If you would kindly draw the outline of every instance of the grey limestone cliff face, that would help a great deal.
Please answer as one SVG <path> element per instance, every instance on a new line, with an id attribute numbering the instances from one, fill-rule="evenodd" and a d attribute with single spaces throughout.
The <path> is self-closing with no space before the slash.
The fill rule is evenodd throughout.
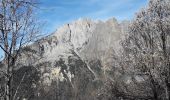
<path id="1" fill-rule="evenodd" d="M 124 36 L 126 32 L 129 21 L 120 23 L 114 18 L 112 18 L 106 21 L 94 21 L 90 19 L 81 19 L 62 26 L 55 32 L 52 34 L 37 41 L 29 46 L 25 47 L 22 52 L 17 62 L 18 66 L 33 66 L 40 71 L 40 83 L 43 84 L 44 90 L 45 92 L 49 93 L 50 87 L 56 85 L 56 91 L 60 91 L 58 96 L 53 96 L 53 98 L 50 98 L 54 91 L 51 94 L 41 98 L 45 100 L 48 98 L 51 100 L 96 100 L 96 92 L 103 83 L 104 78 L 107 76 L 107 72 L 113 69 L 115 63 L 112 59 L 115 54 L 119 54 L 121 47 L 119 43 Z M 108 75 L 113 76 L 109 74 Z"/>
<path id="2" fill-rule="evenodd" d="M 121 30 L 121 26 L 117 21 L 117 20 L 113 18 L 104 22 L 102 21 L 93 21 L 89 19 L 80 19 L 77 21 L 70 23 L 72 24 L 67 24 L 60 28 L 53 34 L 53 36 L 58 38 L 59 44 L 67 44 L 73 48 L 70 49 L 73 49 L 79 53 L 83 59 L 89 60 L 88 59 L 92 60 L 97 58 L 98 59 L 102 58 L 103 55 L 105 55 L 106 51 L 110 49 L 112 49 L 117 50 L 119 47 L 119 40 L 120 40 L 122 35 Z"/>

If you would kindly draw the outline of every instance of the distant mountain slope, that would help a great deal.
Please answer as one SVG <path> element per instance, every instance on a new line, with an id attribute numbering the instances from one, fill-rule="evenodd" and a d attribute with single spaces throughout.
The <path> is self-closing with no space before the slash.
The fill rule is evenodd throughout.
<path id="1" fill-rule="evenodd" d="M 95 94 L 91 94 L 91 92 L 97 93 L 97 89 L 103 84 L 103 80 L 108 76 L 109 77 L 113 76 L 114 73 L 109 73 L 113 68 L 115 63 L 113 59 L 115 54 L 119 54 L 120 46 L 119 42 L 125 35 L 129 22 L 127 21 L 120 23 L 119 24 L 115 18 L 112 18 L 106 21 L 94 21 L 90 19 L 80 19 L 76 21 L 62 26 L 55 32 L 49 36 L 41 39 L 29 46 L 24 48 L 17 62 L 18 66 L 34 66 L 40 71 L 41 75 L 41 82 L 45 87 L 49 88 L 55 81 L 57 84 L 61 84 L 64 88 L 59 87 L 56 89 L 64 89 L 60 100 L 91 100 L 95 100 Z M 67 95 L 70 94 L 72 99 L 67 98 L 71 98 Z M 74 94 L 77 94 L 76 99 L 75 98 Z M 57 98 L 52 98 L 50 100 L 54 100 Z M 47 89 L 46 91 L 51 91 Z"/>

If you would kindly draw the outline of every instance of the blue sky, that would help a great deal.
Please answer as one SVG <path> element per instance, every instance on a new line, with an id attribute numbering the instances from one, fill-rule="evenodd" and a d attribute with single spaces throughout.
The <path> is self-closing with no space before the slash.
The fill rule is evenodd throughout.
<path id="1" fill-rule="evenodd" d="M 87 18 L 105 20 L 109 18 L 114 17 L 120 21 L 125 20 L 129 20 L 133 19 L 134 16 L 137 11 L 146 6 L 148 1 L 146 0 L 40 0 L 40 3 L 38 11 L 36 15 L 38 16 L 38 19 L 45 23 L 44 29 L 43 30 L 43 34 L 48 34 L 53 32 L 60 26 L 64 24 L 80 18 Z M 2 54 L 2 53 L 1 49 L 0 52 L 0 58 Z"/>
<path id="2" fill-rule="evenodd" d="M 132 19 L 135 13 L 135 12 L 139 11 L 140 8 L 145 7 L 148 1 L 146 0 L 41 0 L 40 8 L 41 8 L 38 14 L 39 15 L 41 20 L 45 21 L 46 25 L 46 32 L 50 32 L 49 33 L 54 31 L 60 26 L 65 23 L 68 23 L 74 20 L 81 18 L 85 18 L 98 19 L 105 20 L 109 18 L 114 17 L 118 19 L 119 21 L 128 19 L 128 20 Z"/>

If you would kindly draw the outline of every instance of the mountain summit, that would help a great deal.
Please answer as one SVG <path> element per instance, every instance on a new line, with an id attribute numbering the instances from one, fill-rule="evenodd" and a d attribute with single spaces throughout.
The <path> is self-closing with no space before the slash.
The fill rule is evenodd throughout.
<path id="1" fill-rule="evenodd" d="M 91 100 L 95 98 L 94 94 L 88 94 L 92 91 L 96 92 L 98 88 L 103 84 L 106 77 L 112 77 L 116 73 L 108 73 L 113 70 L 115 62 L 114 61 L 114 55 L 119 53 L 120 49 L 120 41 L 125 35 L 127 28 L 129 22 L 125 22 L 119 23 L 114 17 L 106 21 L 94 21 L 90 19 L 80 19 L 76 21 L 64 25 L 60 27 L 57 31 L 50 35 L 37 41 L 31 45 L 24 48 L 23 49 L 18 61 L 17 60 L 18 66 L 28 66 L 32 65 L 40 71 L 41 80 L 41 84 L 43 84 L 43 87 L 46 87 L 44 91 L 49 92 L 49 88 L 56 82 L 61 86 L 56 88 L 59 90 L 63 90 L 65 92 L 60 96 L 65 99 L 59 99 L 62 100 L 68 100 L 69 96 L 67 95 L 69 94 L 73 96 L 71 100 L 75 100 L 75 99 L 72 93 L 77 93 L 79 98 L 83 98 L 83 100 L 87 100 L 87 96 Z"/>

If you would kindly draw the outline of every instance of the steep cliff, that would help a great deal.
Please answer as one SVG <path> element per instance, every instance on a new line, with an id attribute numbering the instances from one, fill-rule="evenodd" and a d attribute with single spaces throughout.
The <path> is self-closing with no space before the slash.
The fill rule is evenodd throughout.
<path id="1" fill-rule="evenodd" d="M 18 66 L 34 66 L 40 73 L 40 83 L 44 87 L 43 91 L 47 93 L 55 90 L 50 90 L 50 87 L 56 86 L 56 91 L 61 95 L 54 97 L 49 96 L 43 97 L 43 92 L 39 95 L 42 99 L 46 100 L 47 97 L 53 100 L 57 99 L 62 100 L 95 100 L 97 91 L 101 85 L 105 83 L 103 81 L 107 77 L 111 77 L 116 73 L 111 73 L 111 71 L 115 70 L 114 67 L 116 63 L 114 61 L 115 55 L 119 53 L 121 47 L 119 43 L 124 36 L 127 30 L 128 21 L 120 23 L 119 24 L 115 18 L 112 18 L 106 21 L 94 21 L 90 19 L 80 19 L 74 22 L 69 23 L 62 26 L 55 32 L 47 37 L 43 38 L 28 46 L 23 48 L 22 52 L 17 62 Z M 59 92 L 63 91 L 62 93 Z"/>

